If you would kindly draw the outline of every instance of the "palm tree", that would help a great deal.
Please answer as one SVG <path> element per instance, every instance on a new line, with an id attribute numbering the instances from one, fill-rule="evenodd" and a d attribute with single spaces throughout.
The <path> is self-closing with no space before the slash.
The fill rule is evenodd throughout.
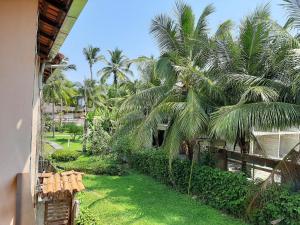
<path id="1" fill-rule="evenodd" d="M 85 154 L 86 150 L 87 141 L 88 127 L 88 115 L 89 109 L 95 109 L 95 107 L 99 107 L 103 106 L 105 97 L 104 92 L 103 86 L 99 85 L 97 85 L 95 80 L 91 80 L 87 79 L 88 80 L 84 80 L 83 84 L 79 83 L 76 84 L 78 89 L 78 93 L 79 95 L 84 97 L 84 112 L 85 116 L 84 123 L 84 128 L 83 137 L 84 135 L 83 142 L 83 149 L 82 149 Z"/>
<path id="2" fill-rule="evenodd" d="M 206 69 L 210 64 L 211 52 L 210 48 L 211 44 L 208 35 L 207 18 L 214 10 L 211 4 L 205 8 L 197 22 L 190 6 L 181 2 L 176 2 L 176 13 L 178 19 L 174 20 L 167 15 L 159 15 L 152 21 L 151 32 L 156 38 L 161 50 L 161 55 L 155 66 L 155 71 L 161 79 L 159 86 L 153 86 L 130 97 L 129 96 L 120 109 L 128 113 L 120 120 L 121 126 L 120 132 L 130 130 L 136 138 L 138 144 L 152 144 L 152 135 L 156 132 L 158 124 L 163 123 L 168 124 L 164 143 L 164 147 L 170 154 L 171 158 L 178 154 L 179 147 L 185 145 L 189 158 L 192 159 L 194 147 L 198 137 L 206 135 L 209 122 L 209 112 L 218 105 L 213 102 L 222 102 L 222 96 L 221 89 L 211 78 L 212 74 L 211 71 Z"/>
<path id="3" fill-rule="evenodd" d="M 105 62 L 106 66 L 99 71 L 98 72 L 99 76 L 101 77 L 101 81 L 102 83 L 106 82 L 108 78 L 112 75 L 113 75 L 113 83 L 115 87 L 117 86 L 118 82 L 118 80 L 129 80 L 128 75 L 132 75 L 133 74 L 131 70 L 130 71 L 130 66 L 132 62 L 124 55 L 122 50 L 121 50 L 117 48 L 115 50 L 111 51 L 109 49 L 110 60 L 103 59 L 104 63 Z"/>
<path id="4" fill-rule="evenodd" d="M 71 103 L 75 94 L 75 91 L 72 85 L 70 85 L 70 81 L 67 80 L 65 76 L 62 72 L 61 70 L 56 70 L 54 74 L 49 78 L 43 88 L 43 97 L 46 102 L 51 103 L 52 103 L 52 133 L 54 138 L 55 136 L 55 128 L 54 115 L 55 105 L 58 104 L 64 104 L 66 105 Z"/>
<path id="5" fill-rule="evenodd" d="M 194 16 L 190 6 L 180 2 L 176 4 L 177 21 L 165 15 L 159 15 L 153 20 L 151 30 L 157 39 L 161 50 L 161 55 L 156 65 L 156 70 L 162 80 L 161 84 L 142 91 L 128 98 L 122 106 L 121 110 L 128 113 L 120 120 L 120 133 L 130 131 L 136 138 L 138 144 L 150 143 L 159 123 L 167 123 L 168 126 L 164 143 L 164 148 L 169 152 L 171 157 L 177 155 L 179 146 L 185 145 L 191 160 L 193 153 L 193 148 L 198 138 L 211 134 L 215 138 L 220 138 L 239 145 L 243 158 L 248 151 L 252 128 L 263 129 L 282 128 L 299 124 L 299 106 L 295 104 L 296 100 L 292 87 L 295 74 L 299 74 L 298 57 L 294 59 L 294 49 L 299 47 L 298 41 L 290 35 L 286 30 L 270 19 L 268 7 L 260 7 L 243 21 L 238 41 L 231 34 L 232 21 L 226 21 L 221 25 L 214 36 L 210 39 L 207 33 L 207 16 L 213 12 L 213 7 L 210 5 L 205 8 L 197 23 L 194 22 Z M 243 170 L 246 164 L 243 159 Z"/>
<path id="6" fill-rule="evenodd" d="M 90 79 L 93 80 L 93 65 L 97 62 L 99 61 L 104 57 L 100 55 L 99 56 L 100 48 L 94 47 L 90 45 L 89 46 L 83 49 L 83 53 L 86 58 L 87 61 L 89 65 L 90 73 Z"/>
<path id="7" fill-rule="evenodd" d="M 255 12 L 245 18 L 240 27 L 240 32 L 238 41 L 234 41 L 227 29 L 226 36 L 216 37 L 216 55 L 214 63 L 215 70 L 218 71 L 219 78 L 219 82 L 223 84 L 224 93 L 230 94 L 227 97 L 229 105 L 222 106 L 215 112 L 212 115 L 211 129 L 214 136 L 235 144 L 239 146 L 242 156 L 242 170 L 246 172 L 246 165 L 245 154 L 249 153 L 249 145 L 253 128 L 265 130 L 285 128 L 300 124 L 300 106 L 296 104 L 296 99 L 292 89 L 294 74 L 299 74 L 299 57 L 294 57 L 294 50 L 300 46 L 297 40 L 289 34 L 286 30 L 270 19 L 269 7 L 265 6 L 255 10 Z"/>

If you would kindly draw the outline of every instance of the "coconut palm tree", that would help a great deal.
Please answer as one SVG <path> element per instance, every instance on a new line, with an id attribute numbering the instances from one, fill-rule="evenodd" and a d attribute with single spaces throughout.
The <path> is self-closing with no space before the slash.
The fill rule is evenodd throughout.
<path id="1" fill-rule="evenodd" d="M 117 85 L 119 80 L 129 80 L 128 75 L 133 75 L 132 70 L 131 72 L 130 68 L 132 61 L 131 61 L 124 55 L 122 50 L 121 50 L 117 48 L 116 49 L 112 51 L 110 50 L 108 51 L 110 56 L 110 60 L 104 59 L 103 60 L 106 65 L 106 66 L 99 71 L 98 72 L 98 76 L 99 74 L 102 83 L 106 82 L 108 78 L 112 75 L 113 75 L 113 83 L 116 88 Z"/>
<path id="2" fill-rule="evenodd" d="M 79 96 L 83 96 L 84 98 L 84 111 L 85 117 L 84 121 L 83 144 L 83 149 L 82 149 L 85 154 L 86 150 L 87 141 L 88 127 L 88 115 L 89 109 L 93 110 L 97 107 L 103 107 L 105 99 L 104 88 L 102 85 L 97 85 L 96 81 L 94 80 L 86 79 L 88 80 L 84 80 L 83 84 L 79 83 L 76 84 L 77 86 Z"/>
<path id="3" fill-rule="evenodd" d="M 83 49 L 83 53 L 89 65 L 90 73 L 90 79 L 93 80 L 93 65 L 99 61 L 103 59 L 103 56 L 99 55 L 100 51 L 100 48 L 89 45 L 89 46 Z"/>
<path id="4" fill-rule="evenodd" d="M 164 145 L 164 148 L 169 152 L 171 157 L 177 155 L 180 146 L 185 145 L 189 158 L 192 159 L 194 146 L 197 142 L 197 138 L 207 134 L 207 129 L 209 122 L 209 113 L 213 108 L 217 106 L 216 102 L 222 102 L 222 96 L 221 89 L 211 78 L 212 74 L 208 67 L 211 61 L 210 40 L 208 36 L 207 18 L 214 10 L 211 4 L 205 8 L 197 21 L 190 6 L 181 2 L 176 2 L 176 12 L 177 17 L 175 20 L 168 16 L 163 14 L 156 17 L 152 20 L 151 32 L 156 38 L 161 50 L 161 55 L 155 66 L 156 71 L 161 79 L 159 86 L 153 86 L 130 97 L 122 105 L 121 110 L 127 112 L 126 116 L 119 121 L 122 125 L 119 132 L 131 130 L 136 137 L 137 143 L 150 145 L 152 142 L 152 136 L 157 130 L 157 125 L 161 123 L 168 123 Z"/>
<path id="5" fill-rule="evenodd" d="M 55 136 L 55 128 L 54 115 L 55 105 L 58 104 L 63 104 L 67 105 L 72 103 L 73 97 L 74 96 L 76 92 L 72 85 L 70 85 L 70 81 L 66 79 L 65 75 L 63 74 L 61 70 L 56 70 L 54 74 L 48 79 L 46 83 L 43 87 L 43 97 L 46 103 L 52 103 L 52 133 L 54 138 Z"/>
<path id="6" fill-rule="evenodd" d="M 299 74 L 299 57 L 295 57 L 294 50 L 299 47 L 298 41 L 288 33 L 285 29 L 270 19 L 269 7 L 265 6 L 259 8 L 253 13 L 245 18 L 240 27 L 240 33 L 237 41 L 234 41 L 229 31 L 226 36 L 216 37 L 216 51 L 214 65 L 219 77 L 218 81 L 223 84 L 224 93 L 230 94 L 227 98 L 228 105 L 223 106 L 213 113 L 211 125 L 212 129 L 212 134 L 227 141 L 239 146 L 242 154 L 242 170 L 246 172 L 246 165 L 245 154 L 249 152 L 249 145 L 253 129 L 258 129 L 267 130 L 285 128 L 300 124 L 300 107 L 297 103 L 292 87 L 295 74 Z"/>
<path id="7" fill-rule="evenodd" d="M 209 38 L 207 32 L 207 16 L 213 12 L 212 5 L 205 8 L 197 23 L 194 22 L 194 16 L 190 7 L 180 1 L 176 6 L 177 21 L 165 15 L 159 15 L 153 20 L 151 30 L 157 39 L 161 50 L 161 55 L 156 65 L 157 70 L 162 80 L 161 85 L 144 90 L 128 98 L 120 109 L 128 113 L 120 121 L 121 125 L 120 132 L 130 130 L 135 136 L 138 143 L 152 143 L 152 135 L 157 129 L 157 123 L 168 123 L 164 147 L 173 156 L 177 155 L 179 146 L 184 145 L 188 152 L 189 158 L 192 158 L 193 148 L 198 138 L 211 133 L 213 137 L 220 138 L 239 145 L 243 156 L 247 153 L 252 129 L 267 129 L 288 127 L 299 123 L 299 107 L 296 103 L 296 98 L 292 91 L 293 77 L 299 73 L 298 61 L 299 57 L 294 58 L 294 49 L 300 45 L 286 30 L 270 19 L 268 8 L 264 7 L 259 8 L 242 22 L 238 40 L 234 39 L 231 33 L 232 22 L 226 21 L 221 25 L 213 37 Z M 243 170 L 246 164 L 243 159 Z"/>

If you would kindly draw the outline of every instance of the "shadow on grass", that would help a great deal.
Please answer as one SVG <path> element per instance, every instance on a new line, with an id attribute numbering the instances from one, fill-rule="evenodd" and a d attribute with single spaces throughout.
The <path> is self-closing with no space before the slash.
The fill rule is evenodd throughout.
<path id="1" fill-rule="evenodd" d="M 84 181 L 87 191 L 82 199 L 82 204 L 87 206 L 95 212 L 103 224 L 118 224 L 122 225 L 137 224 L 148 224 L 185 225 L 243 225 L 245 223 L 222 214 L 222 213 L 198 202 L 185 195 L 181 194 L 169 189 L 167 186 L 155 182 L 152 178 L 132 172 L 129 175 L 121 177 L 115 176 L 93 176 L 91 175 L 85 176 Z"/>

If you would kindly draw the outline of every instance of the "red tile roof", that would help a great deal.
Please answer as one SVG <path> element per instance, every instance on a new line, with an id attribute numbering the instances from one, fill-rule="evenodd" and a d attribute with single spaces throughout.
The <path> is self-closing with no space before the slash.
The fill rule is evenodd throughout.
<path id="1" fill-rule="evenodd" d="M 77 192 L 79 192 L 85 189 L 85 188 L 82 182 L 82 177 L 83 173 L 81 173 L 73 171 L 67 171 L 69 172 L 55 173 L 43 173 L 39 174 L 39 176 L 41 184 L 41 192 L 42 196 L 58 196 L 64 194 L 69 194 L 71 195 Z"/>

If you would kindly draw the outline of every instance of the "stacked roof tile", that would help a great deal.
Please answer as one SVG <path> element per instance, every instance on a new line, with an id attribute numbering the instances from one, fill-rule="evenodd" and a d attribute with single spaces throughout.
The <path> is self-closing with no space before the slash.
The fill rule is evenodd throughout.
<path id="1" fill-rule="evenodd" d="M 73 171 L 67 171 L 69 172 L 55 173 L 42 173 L 39 175 L 41 187 L 41 194 L 44 196 L 52 197 L 56 196 L 60 196 L 66 194 L 71 195 L 77 192 L 84 190 L 85 188 L 82 182 L 82 177 L 83 173 L 81 173 Z"/>

